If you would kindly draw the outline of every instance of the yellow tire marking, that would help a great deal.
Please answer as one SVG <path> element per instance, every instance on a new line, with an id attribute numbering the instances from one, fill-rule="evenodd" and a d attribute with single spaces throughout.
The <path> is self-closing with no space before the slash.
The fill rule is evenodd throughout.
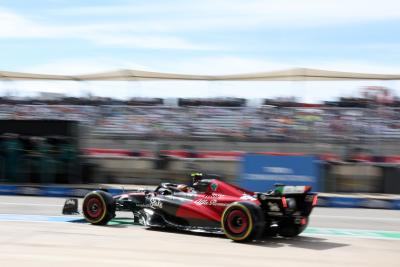
<path id="1" fill-rule="evenodd" d="M 90 219 L 85 216 L 86 220 L 88 220 L 90 223 L 95 224 L 99 222 L 104 219 L 105 216 L 107 212 L 107 207 L 105 202 L 102 196 L 102 195 L 97 192 L 92 192 L 88 195 L 93 195 L 91 194 L 97 195 L 100 199 L 102 203 L 104 208 L 103 209 L 103 213 L 99 220 L 94 220 Z M 85 203 L 86 198 L 85 196 L 84 203 Z"/>
<path id="2" fill-rule="evenodd" d="M 223 213 L 221 222 L 223 231 L 227 237 L 235 241 L 240 241 L 246 239 L 250 234 L 253 228 L 253 220 L 251 215 L 247 207 L 239 203 L 237 203 L 225 209 Z M 230 234 L 228 232 L 225 228 L 224 223 L 225 220 L 224 220 L 226 213 L 229 208 L 234 207 L 234 206 L 238 206 L 239 207 L 245 212 L 248 217 L 249 221 L 249 225 L 248 229 L 244 235 L 245 236 L 237 237 L 233 236 Z"/>

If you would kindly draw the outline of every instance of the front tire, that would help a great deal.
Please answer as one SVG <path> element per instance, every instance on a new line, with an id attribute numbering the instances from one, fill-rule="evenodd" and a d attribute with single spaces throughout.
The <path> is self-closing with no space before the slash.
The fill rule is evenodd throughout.
<path id="1" fill-rule="evenodd" d="M 264 216 L 262 211 L 260 207 L 253 203 L 249 202 L 234 202 L 225 209 L 222 216 L 221 221 L 221 225 L 224 232 L 226 236 L 236 242 L 250 242 L 257 238 L 261 236 L 264 230 L 265 224 Z"/>
<path id="2" fill-rule="evenodd" d="M 109 193 L 102 191 L 92 191 L 85 196 L 82 207 L 84 216 L 87 221 L 92 224 L 97 225 L 106 225 L 111 219 L 115 217 L 115 206 L 113 197 Z"/>

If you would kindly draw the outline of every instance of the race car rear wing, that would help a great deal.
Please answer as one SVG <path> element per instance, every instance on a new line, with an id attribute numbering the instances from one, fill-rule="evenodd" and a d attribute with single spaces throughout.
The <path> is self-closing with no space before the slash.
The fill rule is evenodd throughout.
<path id="1" fill-rule="evenodd" d="M 277 185 L 274 191 L 274 193 L 279 195 L 296 194 L 304 194 L 310 192 L 312 188 L 310 187 L 312 186 L 291 186 L 283 185 L 279 184 L 281 185 Z"/>

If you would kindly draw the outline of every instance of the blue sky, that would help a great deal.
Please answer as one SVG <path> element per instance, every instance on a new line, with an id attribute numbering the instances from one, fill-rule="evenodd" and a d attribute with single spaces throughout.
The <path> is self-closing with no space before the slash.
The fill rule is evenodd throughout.
<path id="1" fill-rule="evenodd" d="M 124 68 L 183 73 L 208 74 L 238 73 L 284 69 L 294 67 L 305 67 L 364 72 L 387 73 L 400 73 L 400 2 L 395 0 L 323 0 L 282 0 L 278 1 L 256 0 L 201 0 L 196 1 L 170 0 L 135 1 L 121 0 L 108 1 L 46 0 L 0 0 L 0 70 L 78 74 Z M 188 97 L 201 96 L 235 96 L 251 98 L 295 95 L 303 100 L 315 102 L 344 95 L 355 95 L 362 85 L 382 85 L 390 87 L 398 94 L 400 90 L 399 82 L 378 82 L 312 82 L 302 83 L 286 82 L 240 83 L 214 82 L 120 82 L 116 83 L 36 82 L 0 82 L 0 93 L 9 92 L 20 95 L 32 95 L 39 91 L 52 91 L 78 95 L 91 91 L 96 94 L 121 98 L 132 96 Z"/>

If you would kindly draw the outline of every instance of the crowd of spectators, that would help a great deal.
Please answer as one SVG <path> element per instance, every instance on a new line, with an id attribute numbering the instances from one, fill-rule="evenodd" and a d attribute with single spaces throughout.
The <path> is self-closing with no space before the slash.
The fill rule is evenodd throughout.
<path id="1" fill-rule="evenodd" d="M 380 139 L 395 139 L 400 138 L 400 109 L 392 105 L 360 105 L 364 100 L 358 102 L 353 106 L 349 105 L 350 101 L 329 102 L 322 105 L 310 105 L 296 102 L 292 100 L 288 101 L 265 100 L 262 106 L 254 107 L 247 106 L 244 99 L 221 99 L 217 100 L 185 99 L 180 99 L 175 106 L 169 106 L 163 105 L 163 99 L 133 99 L 127 101 L 105 100 L 90 102 L 89 100 L 81 99 L 48 102 L 36 101 L 13 103 L 0 98 L 0 119 L 52 119 L 75 120 L 80 122 L 89 129 L 91 134 L 116 136 L 125 135 L 137 138 L 221 138 L 233 140 L 256 140 L 295 141 L 302 142 L 310 140 L 333 141 L 343 140 Z"/>

